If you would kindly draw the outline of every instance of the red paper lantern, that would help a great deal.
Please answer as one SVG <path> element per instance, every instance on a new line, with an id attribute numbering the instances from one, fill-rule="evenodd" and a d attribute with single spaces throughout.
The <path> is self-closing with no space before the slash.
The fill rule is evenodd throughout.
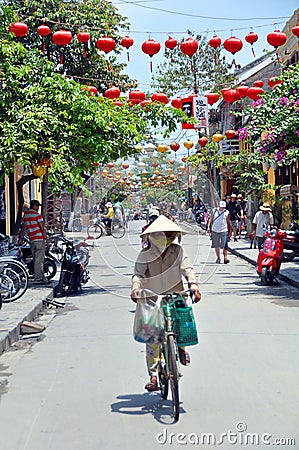
<path id="1" fill-rule="evenodd" d="M 144 108 L 148 106 L 148 105 L 152 103 L 152 100 L 150 99 L 146 99 L 140 102 L 140 106 Z"/>
<path id="2" fill-rule="evenodd" d="M 261 87 L 257 87 L 256 86 L 249 88 L 247 92 L 247 96 L 251 99 L 255 101 L 259 99 L 260 97 L 264 92 L 264 91 Z"/>
<path id="3" fill-rule="evenodd" d="M 219 36 L 215 35 L 209 40 L 208 44 L 214 49 L 217 49 L 221 44 L 221 38 Z"/>
<path id="4" fill-rule="evenodd" d="M 129 163 L 123 163 L 122 166 L 123 169 L 128 169 L 129 167 Z"/>
<path id="5" fill-rule="evenodd" d="M 171 143 L 170 146 L 171 150 L 175 152 L 179 150 L 180 146 L 180 144 L 176 141 L 175 141 Z"/>
<path id="6" fill-rule="evenodd" d="M 90 39 L 90 34 L 87 32 L 82 32 L 84 31 L 77 33 L 77 38 L 80 43 L 87 43 Z"/>
<path id="7" fill-rule="evenodd" d="M 227 130 L 225 133 L 226 137 L 229 139 L 233 139 L 235 137 L 236 133 L 234 130 Z"/>
<path id="8" fill-rule="evenodd" d="M 274 47 L 275 47 L 276 51 L 276 53 L 277 61 L 280 62 L 279 57 L 277 50 L 279 46 L 281 46 L 285 44 L 287 38 L 285 33 L 278 31 L 280 30 L 275 30 L 275 31 L 268 34 L 267 37 L 267 42 Z"/>
<path id="9" fill-rule="evenodd" d="M 172 166 L 175 162 L 175 160 L 169 160 L 169 162 Z"/>
<path id="10" fill-rule="evenodd" d="M 134 43 L 134 39 L 128 36 L 124 36 L 121 40 L 120 44 L 128 50 Z M 130 58 L 129 51 L 127 51 L 127 58 L 129 62 L 130 60 Z"/>
<path id="11" fill-rule="evenodd" d="M 112 87 L 108 89 L 104 92 L 104 96 L 107 98 L 112 99 L 118 98 L 120 95 L 120 89 L 114 86 L 112 86 Z"/>
<path id="12" fill-rule="evenodd" d="M 221 45 L 221 38 L 216 35 L 215 35 L 209 40 L 208 44 L 215 50 Z M 214 62 L 216 65 L 216 52 L 214 52 Z"/>
<path id="13" fill-rule="evenodd" d="M 182 162 L 186 162 L 187 161 L 187 157 L 185 156 L 183 157 L 182 158 Z"/>
<path id="14" fill-rule="evenodd" d="M 114 167 L 114 163 L 110 162 L 108 164 L 107 162 L 107 166 L 110 170 L 111 169 Z"/>
<path id="15" fill-rule="evenodd" d="M 87 54 L 87 50 L 88 48 L 87 43 L 89 42 L 90 38 L 90 34 L 87 32 L 82 31 L 77 34 L 77 38 L 79 42 L 84 44 L 83 53 L 83 57 L 85 58 Z"/>
<path id="16" fill-rule="evenodd" d="M 169 36 L 169 37 L 165 42 L 165 47 L 172 50 L 177 46 L 178 42 L 177 40 Z"/>
<path id="17" fill-rule="evenodd" d="M 123 102 L 119 101 L 114 101 L 113 103 L 114 105 L 119 107 L 123 106 Z"/>
<path id="18" fill-rule="evenodd" d="M 247 41 L 250 45 L 251 44 L 253 56 L 255 57 L 256 56 L 253 48 L 253 44 L 258 41 L 258 35 L 254 32 L 252 31 L 245 36 L 246 43 Z"/>
<path id="19" fill-rule="evenodd" d="M 257 80 L 253 82 L 253 86 L 258 87 L 263 87 L 264 83 L 262 80 Z"/>
<path id="20" fill-rule="evenodd" d="M 299 25 L 296 25 L 296 26 L 292 28 L 292 33 L 297 37 L 299 37 Z"/>
<path id="21" fill-rule="evenodd" d="M 88 91 L 90 94 L 91 95 L 95 95 L 93 96 L 97 95 L 98 91 L 96 87 L 89 85 L 88 86 L 84 86 L 83 85 L 82 90 Z"/>
<path id="22" fill-rule="evenodd" d="M 198 143 L 201 147 L 205 147 L 206 146 L 208 142 L 208 138 L 205 136 L 203 136 L 198 139 Z"/>
<path id="23" fill-rule="evenodd" d="M 191 38 L 189 38 L 181 43 L 180 45 L 180 49 L 182 52 L 183 53 L 188 56 L 191 57 L 195 54 L 198 48 L 198 44 L 196 40 L 190 37 Z"/>
<path id="24" fill-rule="evenodd" d="M 151 98 L 153 102 L 157 102 L 161 103 L 166 104 L 170 101 L 169 100 L 166 94 L 159 92 L 158 93 L 154 93 L 151 97 Z"/>
<path id="25" fill-rule="evenodd" d="M 144 100 L 145 100 L 145 93 L 139 90 L 134 90 L 129 92 L 129 100 L 136 101 L 139 103 Z"/>
<path id="26" fill-rule="evenodd" d="M 41 25 L 37 28 L 37 32 L 40 36 L 44 37 L 48 36 L 51 32 L 50 28 L 47 25 L 43 24 Z"/>
<path id="27" fill-rule="evenodd" d="M 238 38 L 234 36 L 225 40 L 223 45 L 225 46 L 223 47 L 233 55 L 242 49 L 243 45 L 243 42 Z M 233 62 L 236 68 L 237 68 L 236 61 L 235 63 L 235 58 L 233 58 Z"/>
<path id="28" fill-rule="evenodd" d="M 151 57 L 158 53 L 159 52 L 161 47 L 160 43 L 152 39 L 148 39 L 147 41 L 143 42 L 141 48 L 143 52 Z M 150 59 L 150 70 L 152 73 L 152 62 Z"/>
<path id="29" fill-rule="evenodd" d="M 50 28 L 47 25 L 43 24 L 37 28 L 37 32 L 41 37 L 45 37 L 49 35 L 51 32 Z M 41 50 L 44 54 L 45 53 L 46 45 L 46 43 L 43 39 Z"/>
<path id="30" fill-rule="evenodd" d="M 236 89 L 226 88 L 225 88 L 221 90 L 223 98 L 227 103 L 232 103 L 236 101 L 240 100 L 240 96 Z"/>
<path id="31" fill-rule="evenodd" d="M 277 85 L 281 84 L 283 81 L 279 79 L 277 78 L 279 77 L 270 77 L 267 82 L 270 87 L 273 88 Z"/>
<path id="32" fill-rule="evenodd" d="M 104 51 L 106 54 L 112 51 L 116 47 L 116 43 L 114 39 L 106 36 L 98 39 L 97 39 L 96 43 L 96 47 L 100 50 Z"/>
<path id="33" fill-rule="evenodd" d="M 55 32 L 54 32 L 52 36 L 52 40 L 56 45 L 60 46 L 64 46 L 70 44 L 72 40 L 72 34 L 70 31 L 64 30 L 59 30 Z"/>
<path id="34" fill-rule="evenodd" d="M 171 105 L 175 108 L 180 109 L 182 106 L 182 99 L 180 98 L 175 98 L 171 100 Z"/>
<path id="35" fill-rule="evenodd" d="M 219 100 L 219 95 L 216 93 L 208 93 L 206 94 L 205 95 L 206 99 L 207 97 L 208 103 L 209 105 L 213 105 L 215 103 Z"/>
<path id="36" fill-rule="evenodd" d="M 276 49 L 280 46 L 285 44 L 287 38 L 285 33 L 278 31 L 280 30 L 275 30 L 275 31 L 268 34 L 267 37 L 267 42 L 271 45 L 275 47 Z"/>
<path id="37" fill-rule="evenodd" d="M 245 85 L 241 85 L 237 87 L 236 90 L 240 96 L 240 98 L 245 98 L 247 96 L 247 92 L 249 88 L 249 87 Z"/>
<path id="38" fill-rule="evenodd" d="M 52 34 L 52 41 L 57 45 L 62 47 L 71 43 L 72 39 L 72 34 L 70 31 L 64 30 L 63 29 L 57 31 Z M 60 64 L 63 64 L 64 60 L 64 56 L 62 52 L 60 55 Z"/>
<path id="39" fill-rule="evenodd" d="M 9 30 L 10 32 L 14 33 L 17 38 L 19 38 L 25 36 L 28 32 L 28 27 L 25 23 L 21 22 L 15 22 L 10 25 Z"/>

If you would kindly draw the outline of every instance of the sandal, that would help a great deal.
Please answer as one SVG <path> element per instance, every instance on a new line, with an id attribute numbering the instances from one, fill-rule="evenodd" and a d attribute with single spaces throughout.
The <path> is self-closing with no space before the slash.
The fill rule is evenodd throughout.
<path id="1" fill-rule="evenodd" d="M 179 357 L 181 364 L 186 366 L 190 365 L 190 356 L 188 352 L 181 348 L 178 348 L 179 353 Z"/>
<path id="2" fill-rule="evenodd" d="M 145 389 L 150 392 L 159 390 L 158 384 L 157 382 L 157 378 L 156 376 L 152 376 L 149 382 L 145 385 Z"/>

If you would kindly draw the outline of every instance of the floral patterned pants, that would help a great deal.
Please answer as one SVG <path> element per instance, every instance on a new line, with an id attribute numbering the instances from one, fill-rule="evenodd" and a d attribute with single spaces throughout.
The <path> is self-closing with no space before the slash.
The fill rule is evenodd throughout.
<path id="1" fill-rule="evenodd" d="M 149 376 L 157 376 L 158 374 L 158 366 L 160 358 L 160 345 L 158 344 L 146 344 L 146 360 Z"/>

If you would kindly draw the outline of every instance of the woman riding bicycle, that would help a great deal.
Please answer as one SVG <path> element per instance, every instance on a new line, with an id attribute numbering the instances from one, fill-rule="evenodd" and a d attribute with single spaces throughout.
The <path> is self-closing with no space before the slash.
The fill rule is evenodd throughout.
<path id="1" fill-rule="evenodd" d="M 161 214 L 141 235 L 141 237 L 148 235 L 149 245 L 146 249 L 141 250 L 137 258 L 132 279 L 132 286 L 131 299 L 136 303 L 139 297 L 139 293 L 141 289 L 148 289 L 159 295 L 163 294 L 179 292 L 184 290 L 183 277 L 187 280 L 189 289 L 193 292 L 195 303 L 201 299 L 198 283 L 195 272 L 190 260 L 182 246 L 172 242 L 177 238 L 180 243 L 183 232 L 175 223 Z M 144 387 L 149 391 L 153 391 L 158 389 L 157 374 L 160 352 L 160 344 L 146 344 L 146 361 L 150 380 Z M 190 355 L 182 346 L 179 349 L 180 362 L 184 365 L 190 365 Z"/>

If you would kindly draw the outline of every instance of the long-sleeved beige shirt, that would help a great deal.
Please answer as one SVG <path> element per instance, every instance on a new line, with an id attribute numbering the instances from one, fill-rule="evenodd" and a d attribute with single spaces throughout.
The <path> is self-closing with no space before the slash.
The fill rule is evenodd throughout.
<path id="1" fill-rule="evenodd" d="M 168 293 L 180 292 L 184 290 L 183 277 L 187 280 L 189 289 L 198 289 L 198 283 L 194 269 L 189 258 L 183 248 L 177 244 L 171 244 L 167 249 L 164 257 L 162 258 L 158 249 L 153 245 L 147 249 L 141 250 L 135 263 L 134 274 L 132 278 L 132 290 L 139 290 L 143 288 L 149 289 L 158 295 Z"/>

